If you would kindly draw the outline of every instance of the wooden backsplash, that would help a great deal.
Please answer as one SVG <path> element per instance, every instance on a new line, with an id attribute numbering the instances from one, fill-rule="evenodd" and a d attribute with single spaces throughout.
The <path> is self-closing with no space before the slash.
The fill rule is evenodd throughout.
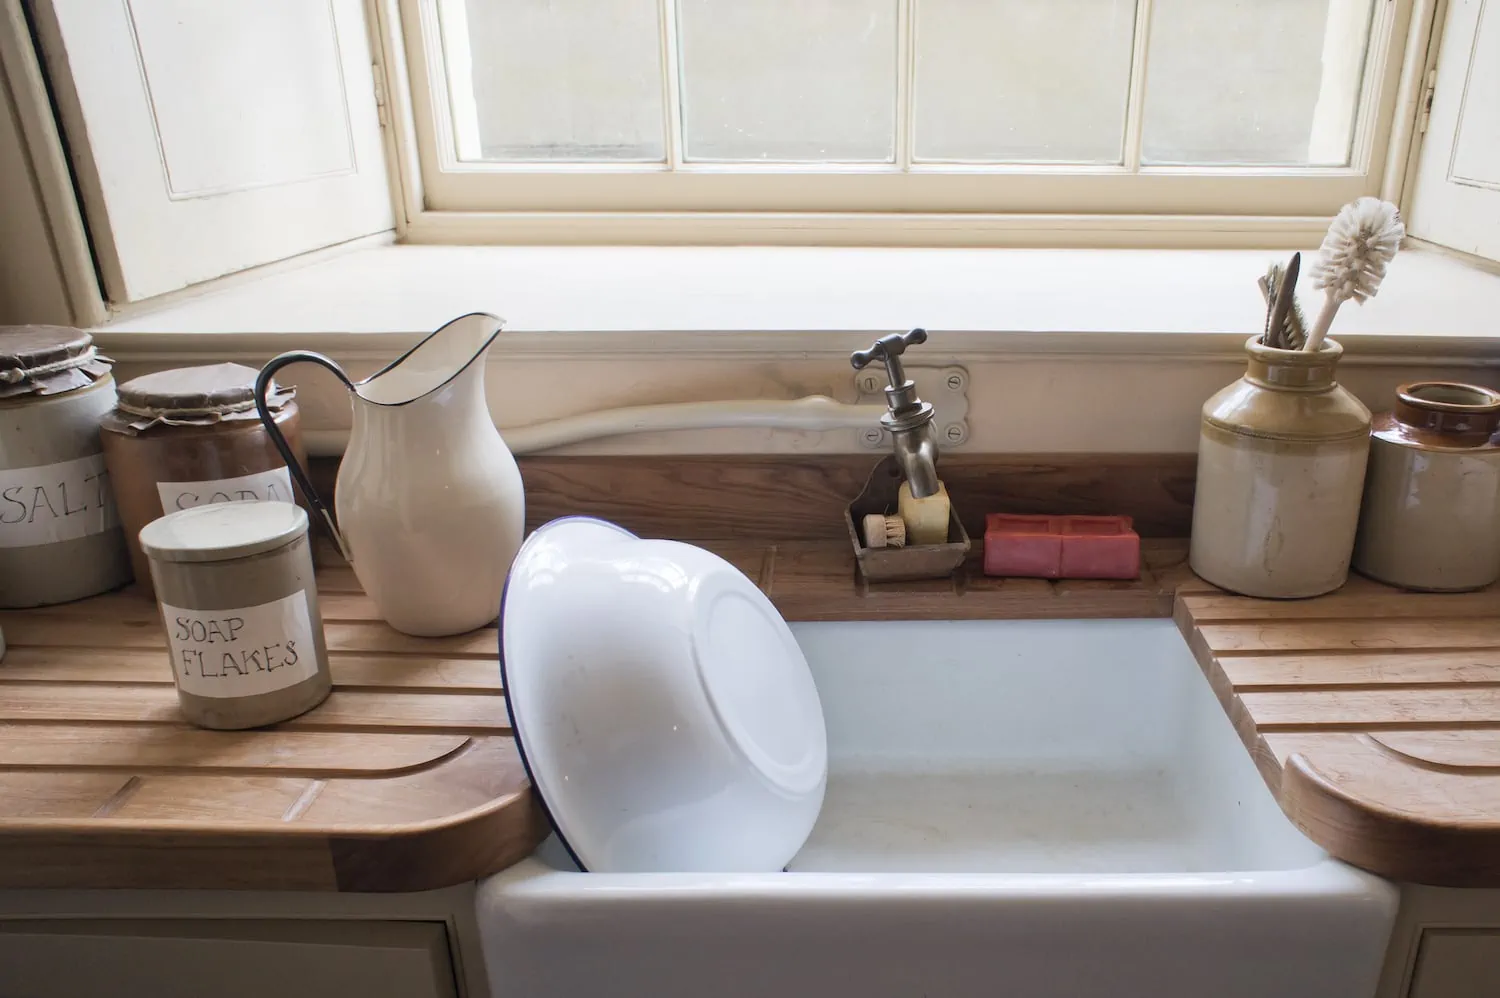
<path id="1" fill-rule="evenodd" d="M 884 451 L 849 455 L 528 457 L 519 459 L 526 487 L 528 529 L 561 515 L 584 514 L 606 518 L 644 536 L 668 536 L 688 540 L 732 537 L 753 540 L 794 540 L 844 537 L 843 509 L 859 492 Z M 1142 537 L 1185 537 L 1190 533 L 1196 457 L 1192 454 L 1039 455 L 944 455 L 938 469 L 972 537 L 981 538 L 985 513 L 1129 514 Z M 336 460 L 314 460 L 314 481 L 331 492 Z"/>

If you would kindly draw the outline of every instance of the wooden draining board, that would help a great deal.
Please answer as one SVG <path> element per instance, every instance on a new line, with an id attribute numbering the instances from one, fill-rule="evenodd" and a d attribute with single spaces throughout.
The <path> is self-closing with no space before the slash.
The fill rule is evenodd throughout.
<path id="1" fill-rule="evenodd" d="M 1332 855 L 1395 880 L 1450 886 L 1500 887 L 1500 587 L 1469 594 L 1417 594 L 1398 590 L 1355 576 L 1338 593 L 1303 601 L 1263 601 L 1228 595 L 1193 578 L 1177 594 L 1176 619 L 1270 788 L 1291 820 Z"/>
<path id="2" fill-rule="evenodd" d="M 155 602 L 129 590 L 59 607 L 0 613 L 9 649 L 0 668 L 0 887 L 301 889 L 355 891 L 422 890 L 463 882 L 504 868 L 532 851 L 546 830 L 511 738 L 500 682 L 495 628 L 447 639 L 415 639 L 382 625 L 346 567 L 320 571 L 320 592 L 335 688 L 326 702 L 298 718 L 270 728 L 239 732 L 205 731 L 181 721 Z"/>

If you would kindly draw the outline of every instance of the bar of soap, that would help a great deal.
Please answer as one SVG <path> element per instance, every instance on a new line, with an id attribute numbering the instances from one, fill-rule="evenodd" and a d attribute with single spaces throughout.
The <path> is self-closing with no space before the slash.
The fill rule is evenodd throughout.
<path id="1" fill-rule="evenodd" d="M 898 514 L 906 526 L 906 542 L 911 545 L 945 544 L 948 539 L 951 504 L 945 486 L 939 481 L 937 493 L 929 497 L 919 499 L 912 496 L 908 482 L 901 482 L 898 494 Z"/>
<path id="2" fill-rule="evenodd" d="M 1140 542 L 1129 516 L 1039 516 L 992 514 L 987 516 L 984 543 L 984 572 L 990 576 L 1083 579 L 1136 579 L 1140 573 Z"/>
<path id="3" fill-rule="evenodd" d="M 1063 518 L 1061 577 L 1071 579 L 1137 579 L 1140 574 L 1140 538 L 1133 528 L 1132 518 L 1128 516 L 1069 516 Z"/>
<path id="4" fill-rule="evenodd" d="M 990 576 L 1059 578 L 1062 560 L 1062 536 L 1057 527 L 1057 517 L 991 514 L 986 517 L 984 544 L 984 573 Z"/>

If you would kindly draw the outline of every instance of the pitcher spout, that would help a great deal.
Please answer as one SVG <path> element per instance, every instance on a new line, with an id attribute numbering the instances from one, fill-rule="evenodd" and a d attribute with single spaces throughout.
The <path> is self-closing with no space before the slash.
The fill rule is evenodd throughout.
<path id="1" fill-rule="evenodd" d="M 461 374 L 472 364 L 480 362 L 503 327 L 504 320 L 487 313 L 471 313 L 454 319 L 426 337 L 408 352 L 372 376 L 349 386 L 362 401 L 384 406 L 400 406 L 429 395 L 446 385 Z"/>
<path id="2" fill-rule="evenodd" d="M 312 351 L 291 351 L 275 357 L 260 371 L 255 388 L 257 409 L 262 422 L 304 496 L 322 520 L 346 561 L 355 562 L 353 551 L 330 510 L 295 457 L 267 408 L 266 397 L 273 384 L 276 372 L 290 363 L 313 362 L 333 372 L 355 399 L 381 408 L 398 408 L 437 393 L 482 359 L 503 326 L 503 320 L 487 313 L 471 313 L 452 320 L 428 336 L 400 358 L 370 377 L 355 383 L 333 359 Z M 356 406 L 355 427 L 360 426 L 360 406 Z M 486 424 L 495 431 L 485 414 Z M 480 396 L 477 405 L 484 406 Z"/>

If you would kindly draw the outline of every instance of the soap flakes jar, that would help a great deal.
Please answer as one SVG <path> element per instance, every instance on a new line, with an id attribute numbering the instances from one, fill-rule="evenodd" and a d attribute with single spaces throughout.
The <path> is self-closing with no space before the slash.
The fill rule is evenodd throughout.
<path id="1" fill-rule="evenodd" d="M 183 715 L 193 724 L 212 729 L 241 729 L 283 721 L 313 708 L 330 694 L 331 679 L 308 536 L 306 511 L 290 503 L 249 501 L 209 504 L 171 513 L 150 523 L 141 532 L 140 542 L 149 562 L 167 638 L 169 657 Z"/>

